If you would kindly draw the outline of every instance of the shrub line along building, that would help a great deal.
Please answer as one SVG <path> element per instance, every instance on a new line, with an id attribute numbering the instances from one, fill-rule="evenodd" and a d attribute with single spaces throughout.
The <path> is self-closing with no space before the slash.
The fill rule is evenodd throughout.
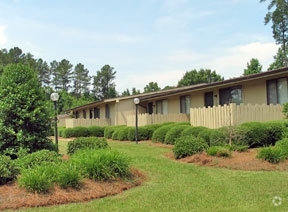
<path id="1" fill-rule="evenodd" d="M 204 126 L 212 128 L 217 128 L 223 126 L 240 124 L 249 121 L 265 121 L 283 119 L 282 105 L 288 101 L 288 68 L 284 68 L 268 71 L 246 76 L 237 77 L 217 82 L 205 83 L 189 86 L 181 87 L 129 96 L 113 98 L 94 102 L 70 109 L 69 112 L 73 114 L 73 118 L 60 118 L 60 125 L 68 127 L 97 125 L 102 126 L 118 125 L 135 126 L 135 109 L 134 98 L 139 98 L 140 102 L 138 106 L 138 117 L 139 126 L 168 122 L 180 122 L 189 121 L 192 126 Z"/>

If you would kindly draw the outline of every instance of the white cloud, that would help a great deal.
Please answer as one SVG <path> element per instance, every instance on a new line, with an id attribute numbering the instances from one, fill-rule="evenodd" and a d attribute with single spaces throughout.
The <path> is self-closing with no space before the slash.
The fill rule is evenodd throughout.
<path id="1" fill-rule="evenodd" d="M 257 58 L 263 66 L 262 71 L 266 71 L 271 63 L 273 62 L 273 57 L 276 53 L 278 48 L 274 43 L 268 42 L 264 43 L 258 42 L 249 43 L 244 45 L 235 46 L 231 48 L 224 50 L 226 52 L 219 52 L 219 56 L 214 59 L 208 63 L 211 67 L 215 68 L 215 70 L 226 78 L 235 77 L 239 76 L 243 74 L 243 70 L 247 67 L 247 63 L 253 58 Z"/>
<path id="2" fill-rule="evenodd" d="M 0 45 L 4 46 L 6 44 L 8 40 L 8 39 L 5 33 L 6 27 L 4 26 L 0 26 Z"/>

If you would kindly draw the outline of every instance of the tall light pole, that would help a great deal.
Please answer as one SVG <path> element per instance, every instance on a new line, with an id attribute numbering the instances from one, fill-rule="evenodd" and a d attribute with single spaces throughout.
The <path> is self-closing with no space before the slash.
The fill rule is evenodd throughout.
<path id="1" fill-rule="evenodd" d="M 135 125 L 135 140 L 137 145 L 138 143 L 138 106 L 140 102 L 140 99 L 138 98 L 134 98 L 134 103 L 136 107 L 136 112 L 135 116 L 136 114 L 135 118 L 136 116 Z"/>
<path id="2" fill-rule="evenodd" d="M 54 128 L 55 142 L 57 150 L 57 152 L 59 151 L 58 146 L 58 135 L 57 120 L 58 122 L 57 117 L 57 102 L 59 98 L 59 94 L 55 92 L 54 92 L 50 95 L 50 99 L 53 101 L 54 105 L 54 113 L 55 111 L 54 118 Z"/>

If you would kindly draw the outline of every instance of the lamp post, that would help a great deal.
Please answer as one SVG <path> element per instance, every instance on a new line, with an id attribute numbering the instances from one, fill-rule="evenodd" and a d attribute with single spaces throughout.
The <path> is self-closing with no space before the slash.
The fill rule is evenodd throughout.
<path id="1" fill-rule="evenodd" d="M 138 98 L 134 98 L 134 103 L 136 107 L 136 114 L 135 118 L 136 116 L 135 125 L 135 139 L 137 145 L 138 143 L 138 106 L 140 102 L 140 99 Z"/>
<path id="2" fill-rule="evenodd" d="M 59 98 L 59 94 L 55 92 L 54 92 L 50 95 L 50 99 L 53 101 L 54 105 L 54 110 L 55 114 L 54 119 L 54 128 L 55 140 L 57 151 L 58 153 L 58 136 L 57 121 L 57 102 Z"/>

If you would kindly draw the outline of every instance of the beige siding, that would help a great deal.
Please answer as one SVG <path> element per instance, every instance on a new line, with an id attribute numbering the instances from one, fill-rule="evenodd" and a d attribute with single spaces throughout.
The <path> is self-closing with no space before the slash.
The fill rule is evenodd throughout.
<path id="1" fill-rule="evenodd" d="M 242 86 L 243 100 L 245 104 L 267 104 L 266 84 L 266 83 L 265 79 L 260 81 L 256 81 L 252 83 L 252 82 L 247 83 Z"/>

